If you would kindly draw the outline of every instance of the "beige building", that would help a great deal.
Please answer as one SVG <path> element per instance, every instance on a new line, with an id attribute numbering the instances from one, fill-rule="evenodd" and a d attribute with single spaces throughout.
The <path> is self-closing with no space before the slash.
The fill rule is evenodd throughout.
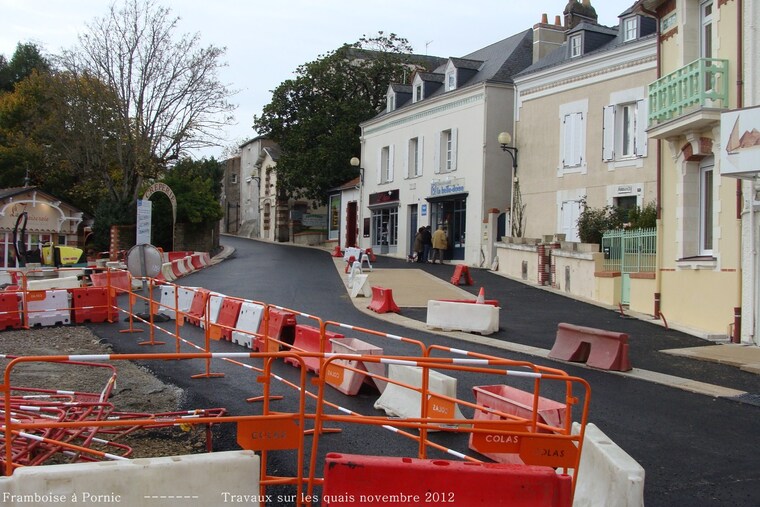
<path id="1" fill-rule="evenodd" d="M 619 26 L 611 28 L 597 24 L 595 8 L 585 3 L 568 4 L 564 14 L 564 23 L 547 24 L 546 19 L 534 26 L 534 64 L 514 78 L 518 90 L 514 132 L 519 152 L 518 180 L 524 209 L 523 237 L 538 238 L 548 235 L 564 234 L 567 241 L 579 241 L 577 223 L 584 199 L 592 209 L 609 205 L 624 208 L 641 207 L 656 200 L 656 149 L 646 140 L 647 85 L 656 78 L 656 50 L 655 23 L 650 19 L 629 10 L 621 14 Z"/>
<path id="2" fill-rule="evenodd" d="M 661 218 L 658 222 L 658 272 L 655 291 L 660 294 L 660 311 L 670 324 L 686 328 L 708 337 L 725 338 L 729 335 L 738 340 L 741 324 L 741 218 L 744 205 L 739 181 L 722 176 L 721 157 L 721 113 L 739 105 L 741 74 L 740 36 L 737 32 L 741 2 L 734 0 L 640 0 L 636 5 L 637 11 L 654 16 L 659 25 L 659 78 L 649 85 L 649 137 L 659 140 L 659 169 Z"/>

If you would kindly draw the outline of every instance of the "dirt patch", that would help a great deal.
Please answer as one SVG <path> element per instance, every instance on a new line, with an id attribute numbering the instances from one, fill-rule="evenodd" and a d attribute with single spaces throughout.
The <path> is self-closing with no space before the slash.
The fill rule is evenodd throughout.
<path id="1" fill-rule="evenodd" d="M 148 370 L 128 361 L 116 361 L 81 365 L 46 362 L 21 363 L 13 368 L 10 378 L 12 388 L 25 388 L 13 392 L 14 395 L 39 396 L 51 396 L 50 390 L 76 391 L 78 399 L 86 399 L 80 393 L 91 393 L 93 401 L 107 401 L 117 413 L 158 413 L 173 412 L 183 409 L 184 392 L 179 388 L 161 381 Z M 112 348 L 84 326 L 50 327 L 29 330 L 16 330 L 0 332 L 0 354 L 19 356 L 94 354 L 113 354 Z M 106 439 L 131 447 L 133 451 L 130 457 L 151 457 L 181 455 L 205 451 L 206 439 L 204 426 L 191 427 L 172 426 L 164 428 L 138 429 L 129 434 L 111 436 Z M 10 360 L 0 358 L 0 368 L 4 371 Z M 57 456 L 52 462 L 66 462 L 66 457 Z M 114 371 L 109 365 L 115 368 L 115 382 L 111 381 Z M 101 448 L 99 449 L 110 453 L 113 449 Z"/>

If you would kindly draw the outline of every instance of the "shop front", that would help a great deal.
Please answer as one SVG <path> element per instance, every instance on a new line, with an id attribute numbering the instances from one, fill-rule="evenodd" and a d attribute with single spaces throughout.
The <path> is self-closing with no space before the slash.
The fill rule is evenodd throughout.
<path id="1" fill-rule="evenodd" d="M 433 231 L 442 226 L 448 240 L 448 248 L 443 257 L 448 260 L 465 260 L 466 226 L 466 207 L 468 194 L 465 190 L 465 182 L 463 177 L 446 181 L 432 182 L 430 196 L 426 198 L 430 205 L 430 226 Z"/>
<path id="2" fill-rule="evenodd" d="M 79 246 L 77 231 L 83 219 L 83 213 L 35 187 L 0 189 L 0 268 L 17 267 L 16 253 L 13 243 L 14 229 L 19 221 L 18 241 L 23 241 L 28 252 L 39 251 L 43 245 L 51 243 L 60 246 Z M 18 220 L 26 212 L 25 220 Z M 25 226 L 26 232 L 22 235 L 21 229 Z"/>
<path id="3" fill-rule="evenodd" d="M 399 190 L 395 189 L 369 195 L 369 202 L 368 207 L 371 213 L 370 232 L 370 241 L 374 251 L 383 254 L 395 254 L 398 250 Z"/>

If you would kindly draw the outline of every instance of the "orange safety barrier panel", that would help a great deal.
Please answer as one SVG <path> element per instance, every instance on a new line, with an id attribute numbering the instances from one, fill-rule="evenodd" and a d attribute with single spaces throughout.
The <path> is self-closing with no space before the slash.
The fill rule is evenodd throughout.
<path id="1" fill-rule="evenodd" d="M 215 324 L 210 324 L 210 331 L 212 334 L 212 338 L 218 335 L 228 341 L 232 341 L 232 333 L 237 323 L 243 301 L 239 299 L 229 298 L 224 297 L 220 307 L 218 316 Z"/>
<path id="2" fill-rule="evenodd" d="M 185 317 L 188 322 L 199 327 L 201 320 L 204 316 L 210 291 L 206 289 L 196 289 L 190 308 Z"/>
<path id="3" fill-rule="evenodd" d="M 117 294 L 131 291 L 131 280 L 129 272 L 121 270 L 110 270 L 100 273 L 92 273 L 90 276 L 93 286 L 109 286 L 114 289 Z"/>
<path id="4" fill-rule="evenodd" d="M 118 318 L 118 314 L 116 309 L 110 306 L 108 294 L 106 287 L 84 287 L 68 289 L 72 297 L 72 307 L 73 319 L 75 323 L 79 324 L 87 322 L 94 323 L 100 323 L 108 321 L 112 321 Z"/>
<path id="5" fill-rule="evenodd" d="M 459 285 L 463 276 L 466 285 L 473 285 L 473 280 L 470 274 L 468 266 L 459 264 L 455 268 L 455 270 L 450 282 L 455 285 Z"/>
<path id="6" fill-rule="evenodd" d="M 368 307 L 369 309 L 378 313 L 386 313 L 391 312 L 400 313 L 400 308 L 398 307 L 393 299 L 392 293 L 392 289 L 371 286 L 372 294 L 372 298 Z"/>
<path id="7" fill-rule="evenodd" d="M 182 259 L 190 255 L 194 252 L 186 251 L 173 251 L 171 252 L 167 252 L 167 258 L 169 262 Z"/>
<path id="8" fill-rule="evenodd" d="M 332 345 L 329 340 L 333 338 L 344 338 L 342 334 L 326 331 L 323 336 L 319 329 L 311 326 L 299 324 L 295 326 L 295 336 L 291 350 L 297 351 L 314 352 L 326 352 L 328 353 L 332 351 Z M 303 362 L 309 371 L 319 373 L 320 363 L 320 358 L 316 357 L 304 357 Z M 300 362 L 294 358 L 285 358 L 284 362 L 296 366 L 300 366 Z"/>
<path id="9" fill-rule="evenodd" d="M 500 412 L 502 414 L 483 410 L 474 410 L 474 420 L 505 420 L 511 415 L 530 419 L 536 400 L 533 393 L 505 385 L 489 385 L 487 386 L 474 386 L 473 391 L 477 404 L 489 409 Z M 561 429 L 565 425 L 566 405 L 543 397 L 538 397 L 537 403 L 538 421 Z M 470 448 L 500 463 L 522 464 L 518 452 L 512 453 L 492 453 L 479 449 L 473 441 L 478 439 L 475 435 L 471 433 L 469 445 Z M 539 432 L 550 432 L 545 429 L 540 429 Z"/>
<path id="10" fill-rule="evenodd" d="M 277 342 L 285 343 L 289 345 L 293 344 L 295 337 L 295 327 L 297 323 L 295 313 L 289 311 L 277 309 L 270 306 L 268 309 L 268 318 L 263 318 L 258 331 L 259 336 L 256 336 L 253 342 L 253 350 L 264 352 L 265 340 L 263 336 L 267 336 L 274 341 L 270 342 L 270 352 L 279 350 L 281 345 Z"/>
<path id="11" fill-rule="evenodd" d="M 0 292 L 0 329 L 17 329 L 22 327 L 22 320 L 19 308 L 20 298 L 15 292 Z"/>
<path id="12" fill-rule="evenodd" d="M 205 266 L 204 265 L 202 261 L 201 254 L 194 254 L 190 256 L 190 261 L 194 269 L 199 270 L 197 269 L 201 269 Z"/>
<path id="13" fill-rule="evenodd" d="M 433 505 L 508 505 L 512 507 L 570 507 L 572 503 L 572 480 L 570 476 L 557 474 L 552 467 L 483 463 L 477 464 L 454 461 L 328 453 L 326 457 L 322 500 L 324 504 L 332 507 L 362 505 L 370 506 Z"/>
<path id="14" fill-rule="evenodd" d="M 547 356 L 551 358 L 575 362 L 585 362 L 589 366 L 606 370 L 623 371 L 628 371 L 632 369 L 628 354 L 629 353 L 628 334 L 559 322 L 554 345 Z"/>

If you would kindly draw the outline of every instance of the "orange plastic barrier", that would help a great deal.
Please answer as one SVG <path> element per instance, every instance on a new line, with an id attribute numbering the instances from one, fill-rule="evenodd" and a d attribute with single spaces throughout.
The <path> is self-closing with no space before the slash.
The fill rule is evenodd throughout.
<path id="1" fill-rule="evenodd" d="M 378 313 L 386 313 L 391 312 L 400 313 L 400 308 L 398 307 L 393 299 L 392 293 L 392 289 L 390 289 L 373 286 L 371 287 L 372 293 L 372 299 L 368 307 L 369 309 Z"/>
<path id="2" fill-rule="evenodd" d="M 295 327 L 297 323 L 295 313 L 281 310 L 269 306 L 268 311 L 268 324 L 266 318 L 262 320 L 258 332 L 260 336 L 256 336 L 253 342 L 253 350 L 262 352 L 266 352 L 263 334 L 276 341 L 270 342 L 270 348 L 269 352 L 280 350 L 280 345 L 277 341 L 286 343 L 292 345 L 295 338 Z M 265 326 L 269 326 L 267 331 Z"/>
<path id="3" fill-rule="evenodd" d="M 356 395 L 364 382 L 382 392 L 385 386 L 385 381 L 364 374 L 370 372 L 376 375 L 385 376 L 385 366 L 378 363 L 366 362 L 359 360 L 335 360 L 330 371 L 325 374 L 327 383 L 346 395 Z M 355 338 L 330 338 L 333 353 L 341 354 L 376 355 L 383 355 L 383 349 Z"/>
<path id="4" fill-rule="evenodd" d="M 236 325 L 242 304 L 242 300 L 228 298 L 224 298 L 220 307 L 217 319 L 216 324 L 210 324 L 210 328 L 212 336 L 220 336 L 226 340 L 231 342 L 232 336 L 232 332 Z"/>
<path id="5" fill-rule="evenodd" d="M 534 405 L 537 401 L 538 422 L 560 428 L 565 427 L 566 405 L 550 399 L 535 396 L 529 392 L 505 385 L 473 386 L 473 391 L 478 405 L 500 412 L 501 414 L 479 410 L 474 411 L 474 420 L 506 420 L 510 414 L 525 419 L 530 419 L 533 412 Z M 494 453 L 486 451 L 480 451 L 473 442 L 474 434 L 470 434 L 469 447 L 497 462 L 504 463 L 522 464 L 523 462 L 518 453 Z M 548 433 L 549 430 L 539 428 L 538 432 Z"/>
<path id="6" fill-rule="evenodd" d="M 116 320 L 118 317 L 118 311 L 109 304 L 108 292 L 106 287 L 85 287 L 68 289 L 72 297 L 73 319 L 75 323 L 79 324 L 87 322 L 94 323 L 99 323 Z"/>
<path id="7" fill-rule="evenodd" d="M 207 300 L 210 294 L 210 291 L 206 289 L 196 289 L 190 308 L 185 317 L 188 323 L 198 326 L 205 313 Z"/>
<path id="8" fill-rule="evenodd" d="M 205 266 L 204 265 L 201 258 L 201 254 L 194 254 L 190 256 L 190 261 L 192 265 L 195 270 L 201 269 Z"/>
<path id="9" fill-rule="evenodd" d="M 311 326 L 299 324 L 295 326 L 295 337 L 293 343 L 293 349 L 306 352 L 320 352 L 321 340 L 322 342 L 321 334 L 319 329 Z M 302 359 L 308 370 L 318 374 L 320 369 L 320 358 L 316 357 L 306 357 Z M 324 352 L 328 353 L 332 351 L 332 344 L 329 340 L 333 338 L 344 338 L 343 334 L 326 331 L 325 335 Z M 296 366 L 300 366 L 300 362 L 296 358 L 290 357 L 286 357 L 283 362 Z"/>
<path id="10" fill-rule="evenodd" d="M 602 369 L 618 371 L 628 371 L 632 369 L 628 354 L 629 350 L 628 335 L 623 333 L 563 323 L 559 323 L 554 344 L 547 357 L 574 362 L 585 362 L 589 366 Z"/>
<path id="11" fill-rule="evenodd" d="M 0 329 L 9 329 L 7 328 L 17 329 L 21 327 L 21 314 L 19 310 L 20 297 L 14 292 L 0 292 Z"/>
<path id="12" fill-rule="evenodd" d="M 167 252 L 167 258 L 169 262 L 177 260 L 183 259 L 188 256 L 193 254 L 193 252 L 187 251 L 175 251 L 171 252 Z"/>
<path id="13" fill-rule="evenodd" d="M 455 505 L 508 505 L 512 507 L 570 507 L 572 503 L 572 480 L 570 476 L 557 474 L 552 467 L 482 463 L 465 463 L 456 461 L 355 455 L 328 453 L 325 460 L 322 504 L 332 507 L 360 505 L 364 506 Z"/>
<path id="14" fill-rule="evenodd" d="M 106 272 L 94 273 L 90 275 L 93 286 L 109 286 L 116 290 L 116 293 L 131 292 L 131 282 L 129 272 L 120 270 L 110 270 Z"/>
<path id="15" fill-rule="evenodd" d="M 456 266 L 454 273 L 451 279 L 451 283 L 455 285 L 459 285 L 463 276 L 466 285 L 473 285 L 473 280 L 469 272 L 468 266 L 460 264 Z"/>

